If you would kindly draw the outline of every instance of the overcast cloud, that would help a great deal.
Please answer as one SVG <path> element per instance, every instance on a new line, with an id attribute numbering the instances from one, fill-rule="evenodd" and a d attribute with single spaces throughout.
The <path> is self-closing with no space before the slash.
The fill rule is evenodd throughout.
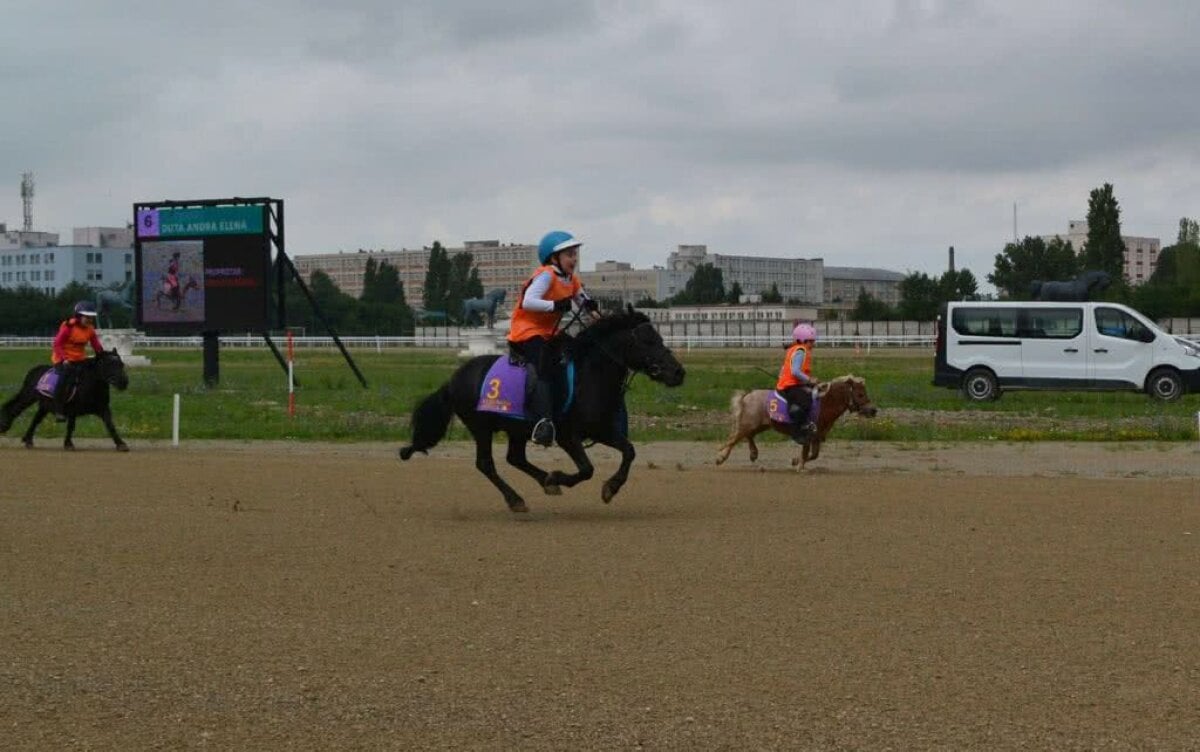
<path id="1" fill-rule="evenodd" d="M 36 223 L 40 230 L 125 222 L 133 201 L 269 194 L 287 201 L 288 242 L 292 253 L 407 246 L 488 238 L 533 242 L 548 228 L 568 228 L 587 240 L 585 266 L 605 258 L 660 264 L 677 243 L 707 243 L 712 251 L 826 258 L 826 263 L 938 271 L 951 244 L 981 278 L 1012 231 L 1012 203 L 1018 203 L 1021 235 L 1064 231 L 1068 219 L 1084 217 L 1088 190 L 1106 181 L 1114 182 L 1127 234 L 1156 235 L 1171 243 L 1180 215 L 1200 216 L 1199 4 L 1193 0 L 1126 2 L 987 0 L 849 0 L 837 3 L 652 1 L 436 0 L 328 2 L 70 3 L 8 2 L 0 34 L 0 221 L 20 224 L 19 175 L 26 169 L 37 173 Z"/>

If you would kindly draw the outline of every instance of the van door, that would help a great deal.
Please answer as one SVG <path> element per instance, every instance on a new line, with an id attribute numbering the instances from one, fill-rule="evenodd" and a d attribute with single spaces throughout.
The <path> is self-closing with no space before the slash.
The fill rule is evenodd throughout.
<path id="1" fill-rule="evenodd" d="M 1094 386 L 1116 388 L 1131 386 L 1141 390 L 1154 359 L 1154 332 L 1128 313 L 1116 307 L 1098 306 L 1094 309 L 1094 325 L 1090 334 L 1090 371 Z"/>
<path id="2" fill-rule="evenodd" d="M 1087 336 L 1084 332 L 1084 312 L 1082 306 L 1065 306 L 1053 308 L 1033 307 L 1022 309 L 1020 327 L 1023 381 L 1029 386 L 1085 388 L 1089 383 L 1089 352 Z"/>

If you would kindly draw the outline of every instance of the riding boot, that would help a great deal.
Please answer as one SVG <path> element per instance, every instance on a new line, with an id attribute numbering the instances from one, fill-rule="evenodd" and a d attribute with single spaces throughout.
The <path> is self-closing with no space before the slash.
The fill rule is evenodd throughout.
<path id="1" fill-rule="evenodd" d="M 793 441 L 800 444 L 805 443 L 811 435 L 811 425 L 808 421 L 808 407 L 794 404 L 788 405 L 788 411 L 791 422 L 791 430 L 790 435 Z"/>
<path id="2" fill-rule="evenodd" d="M 66 404 L 73 379 L 70 366 L 60 365 L 58 369 L 59 375 L 55 386 L 54 395 L 50 403 L 50 410 L 54 416 L 56 422 L 66 422 Z"/>
<path id="3" fill-rule="evenodd" d="M 552 416 L 552 405 L 550 384 L 538 378 L 535 384 L 530 399 L 530 416 L 535 422 L 532 435 L 532 440 L 541 446 L 548 447 L 554 443 L 556 436 L 555 427 Z"/>

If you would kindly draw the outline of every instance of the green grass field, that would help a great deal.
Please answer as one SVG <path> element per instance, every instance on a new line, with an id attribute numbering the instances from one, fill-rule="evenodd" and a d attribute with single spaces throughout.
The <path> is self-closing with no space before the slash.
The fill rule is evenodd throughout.
<path id="1" fill-rule="evenodd" d="M 186 439 L 400 440 L 406 437 L 408 414 L 415 400 L 436 388 L 459 362 L 452 352 L 424 350 L 354 353 L 371 386 L 363 390 L 335 350 L 303 351 L 297 353 L 298 415 L 288 418 L 285 375 L 266 350 L 222 350 L 220 387 L 212 390 L 202 387 L 200 350 L 146 350 L 154 365 L 130 370 L 130 389 L 113 397 L 117 426 L 128 440 L 170 438 L 172 394 L 182 395 L 182 435 Z M 815 370 L 825 380 L 848 372 L 863 376 L 881 415 L 874 420 L 844 419 L 835 430 L 835 437 L 889 441 L 1012 440 L 1195 440 L 1200 396 L 1191 395 L 1166 406 L 1134 393 L 1007 393 L 997 402 L 981 406 L 967 404 L 956 391 L 931 387 L 932 357 L 928 351 L 878 351 L 858 357 L 848 350 L 818 350 Z M 758 369 L 775 373 L 782 351 L 729 349 L 678 353 L 688 369 L 686 385 L 671 391 L 640 376 L 633 382 L 629 400 L 633 436 L 640 440 L 715 440 L 727 434 L 729 396 L 734 390 L 769 387 L 774 379 Z M 27 369 L 47 357 L 41 351 L 0 349 L 0 390 L 5 400 L 14 393 Z M 76 434 L 83 437 L 103 436 L 103 428 L 95 419 L 84 419 Z M 38 435 L 45 440 L 61 437 L 61 428 L 46 420 Z M 33 413 L 31 409 L 17 421 L 9 435 L 20 435 Z M 450 438 L 465 438 L 463 428 L 455 423 Z"/>

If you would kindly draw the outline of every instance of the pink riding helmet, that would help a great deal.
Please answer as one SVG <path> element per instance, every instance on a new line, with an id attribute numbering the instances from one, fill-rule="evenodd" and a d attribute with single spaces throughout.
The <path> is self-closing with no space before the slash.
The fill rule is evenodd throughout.
<path id="1" fill-rule="evenodd" d="M 816 341 L 818 338 L 818 333 L 815 327 L 808 323 L 800 323 L 793 329 L 793 340 L 799 342 L 810 341 Z"/>

